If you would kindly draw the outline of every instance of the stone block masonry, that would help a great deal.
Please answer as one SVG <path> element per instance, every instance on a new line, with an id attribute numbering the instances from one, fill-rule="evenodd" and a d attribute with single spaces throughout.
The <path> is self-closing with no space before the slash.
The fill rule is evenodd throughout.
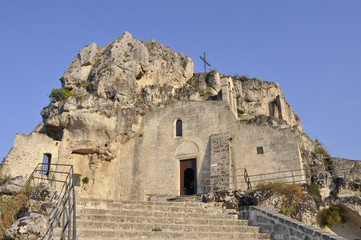
<path id="1" fill-rule="evenodd" d="M 240 213 L 239 218 L 243 220 L 248 220 L 250 226 L 258 226 L 260 229 L 260 233 L 271 233 L 271 240 L 347 240 L 344 238 L 330 233 L 325 231 L 303 223 L 273 211 L 266 209 L 262 207 L 254 206 L 245 206 L 240 208 Z"/>
<path id="2" fill-rule="evenodd" d="M 229 182 L 230 174 L 229 176 L 230 170 L 230 153 L 229 138 L 230 138 L 229 134 L 217 134 L 211 136 L 211 172 L 210 170 L 211 176 L 211 186 L 214 192 L 223 189 L 229 189 L 230 180 Z"/>

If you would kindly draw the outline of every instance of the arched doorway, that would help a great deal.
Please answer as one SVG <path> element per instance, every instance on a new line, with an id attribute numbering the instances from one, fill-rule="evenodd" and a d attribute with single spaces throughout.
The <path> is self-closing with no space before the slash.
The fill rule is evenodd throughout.
<path id="1" fill-rule="evenodd" d="M 196 171 L 196 159 L 188 159 L 184 160 L 180 160 L 180 195 L 190 195 L 198 193 L 196 188 L 197 186 Z"/>

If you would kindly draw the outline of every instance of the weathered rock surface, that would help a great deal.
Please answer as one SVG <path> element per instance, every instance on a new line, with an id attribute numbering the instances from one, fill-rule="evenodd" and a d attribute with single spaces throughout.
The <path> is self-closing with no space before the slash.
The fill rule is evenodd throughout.
<path id="1" fill-rule="evenodd" d="M 245 195 L 239 199 L 239 206 L 258 205 L 282 213 L 307 224 L 317 224 L 318 220 L 318 215 L 322 209 L 336 205 L 340 206 L 348 211 L 351 211 L 354 216 L 353 218 L 349 218 L 350 224 L 356 224 L 361 218 L 361 194 L 360 174 L 359 172 L 361 164 L 359 161 L 355 161 L 338 158 L 330 158 L 321 154 L 313 153 L 302 149 L 303 161 L 304 167 L 307 179 L 311 180 L 311 183 L 316 185 L 319 189 L 322 197 L 317 197 L 315 193 L 311 194 L 306 192 L 307 188 L 307 184 L 304 185 L 304 196 L 302 197 L 296 195 L 290 194 L 282 196 L 272 190 L 266 189 L 257 190 L 251 193 Z M 355 221 L 351 219 L 360 219 Z"/>
<path id="2" fill-rule="evenodd" d="M 62 147 L 70 153 L 89 154 L 97 154 L 101 160 L 112 160 L 116 155 L 118 143 L 122 143 L 133 137 L 140 127 L 141 117 L 151 106 L 160 102 L 167 102 L 175 93 L 176 88 L 185 84 L 193 75 L 193 63 L 189 57 L 185 57 L 182 53 L 177 53 L 153 40 L 149 42 L 142 42 L 132 38 L 131 34 L 126 32 L 119 38 L 105 47 L 98 47 L 93 43 L 85 47 L 74 59 L 69 68 L 61 78 L 62 86 L 72 90 L 76 95 L 67 99 L 53 103 L 43 109 L 41 114 L 44 122 L 44 127 L 48 135 L 56 139 L 68 139 Z"/>
<path id="3" fill-rule="evenodd" d="M 17 176 L 17 177 L 4 180 L 5 181 L 0 182 L 0 195 L 11 195 L 15 194 L 24 190 L 25 179 L 21 176 Z"/>
<path id="4" fill-rule="evenodd" d="M 355 214 L 356 212 L 361 219 L 361 197 L 356 195 L 353 196 L 349 196 L 337 197 L 332 196 L 325 198 L 325 204 L 326 202 L 329 206 L 336 205 L 341 205 L 346 207 L 351 210 L 352 210 Z"/>
<path id="5" fill-rule="evenodd" d="M 31 213 L 31 214 L 20 219 L 19 219 L 15 222 L 7 229 L 5 233 L 6 235 L 4 239 L 9 240 L 18 239 L 16 240 L 35 239 L 42 239 L 47 230 L 49 222 L 48 218 L 45 215 L 37 213 Z"/>
<path id="6" fill-rule="evenodd" d="M 82 87 L 87 87 L 92 92 L 101 97 L 116 100 L 125 104 L 130 104 L 135 97 L 136 93 L 146 86 L 156 85 L 161 86 L 166 84 L 174 86 L 182 86 L 193 74 L 193 62 L 189 57 L 185 57 L 182 53 L 177 53 L 154 40 L 147 42 L 143 42 L 133 38 L 130 33 L 125 32 L 121 37 L 104 47 L 98 47 L 93 43 L 85 47 L 74 59 L 68 70 L 61 78 L 63 87 L 72 89 Z"/>
<path id="7" fill-rule="evenodd" d="M 240 80 L 234 80 L 235 88 L 238 96 L 238 111 L 243 114 L 241 119 L 248 119 L 248 115 L 254 116 L 263 115 L 268 116 L 272 116 L 278 118 L 283 119 L 291 126 L 295 126 L 298 130 L 302 132 L 302 126 L 299 117 L 293 113 L 291 106 L 286 102 L 284 95 L 278 84 L 274 82 L 270 82 L 262 81 L 256 77 L 252 79 Z"/>
<path id="8" fill-rule="evenodd" d="M 6 230 L 5 235 L 5 239 L 41 239 L 46 232 L 49 226 L 49 218 L 48 214 L 53 206 L 50 201 L 53 196 L 55 192 L 55 189 L 46 184 L 41 184 L 31 192 L 27 201 L 21 208 L 17 215 L 17 220 Z"/>
<path id="9" fill-rule="evenodd" d="M 311 225 L 314 222 L 316 222 L 316 216 L 319 211 L 321 206 L 320 206 L 316 203 L 315 199 L 310 196 L 307 193 L 304 197 L 300 198 L 294 195 L 287 195 L 284 199 L 284 207 L 288 207 L 293 210 L 292 211 L 290 215 L 291 217 L 300 221 Z"/>
<path id="10" fill-rule="evenodd" d="M 275 191 L 274 190 L 266 189 L 259 189 L 261 190 L 256 190 L 242 197 L 238 200 L 238 206 L 250 206 L 255 205 L 264 207 L 271 210 L 278 211 L 279 211 L 282 205 L 283 200 L 281 195 Z"/>
<path id="11" fill-rule="evenodd" d="M 26 203 L 22 206 L 17 215 L 18 219 L 22 218 L 26 216 L 30 216 L 33 213 L 46 214 L 44 215 L 48 214 L 48 210 L 53 206 L 50 202 L 52 196 L 53 197 L 55 193 L 55 189 L 46 184 L 40 184 L 38 187 L 31 192 Z"/>
<path id="12" fill-rule="evenodd" d="M 63 87 L 72 89 L 79 87 L 86 86 L 88 77 L 92 68 L 95 63 L 95 58 L 98 52 L 97 47 L 95 43 L 91 43 L 91 44 L 82 49 L 78 55 L 76 56 L 68 69 L 60 79 L 62 83 Z"/>

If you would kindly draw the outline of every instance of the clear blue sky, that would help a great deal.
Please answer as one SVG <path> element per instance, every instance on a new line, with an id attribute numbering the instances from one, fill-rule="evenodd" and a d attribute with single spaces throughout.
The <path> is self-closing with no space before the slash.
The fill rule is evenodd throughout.
<path id="1" fill-rule="evenodd" d="M 152 38 L 163 44 L 192 58 L 198 73 L 204 69 L 199 57 L 205 50 L 213 68 L 224 74 L 247 74 L 251 77 L 258 77 L 263 80 L 278 82 L 295 113 L 300 116 L 305 132 L 313 139 L 317 138 L 325 144 L 332 156 L 361 160 L 361 1 L 357 0 L 337 1 L 330 0 L 276 1 L 263 0 L 245 1 L 173 1 L 169 0 L 159 1 L 105 1 L 47 1 L 18 1 L 2 0 L 0 4 L 0 69 L 1 87 L 0 102 L 1 106 L 0 139 L 0 161 L 4 158 L 12 146 L 16 132 L 29 134 L 36 125 L 42 121 L 40 113 L 43 107 L 49 104 L 48 95 L 52 88 L 57 88 L 61 86 L 59 79 L 80 49 L 94 41 L 98 46 L 107 44 L 128 31 L 137 39 L 148 41 Z"/>

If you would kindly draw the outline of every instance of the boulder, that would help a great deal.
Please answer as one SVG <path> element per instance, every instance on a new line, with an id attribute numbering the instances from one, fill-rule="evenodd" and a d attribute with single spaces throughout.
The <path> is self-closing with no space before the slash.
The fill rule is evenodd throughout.
<path id="1" fill-rule="evenodd" d="M 215 201 L 215 197 L 213 192 L 208 192 L 210 193 L 204 194 L 202 196 L 202 202 L 209 203 L 209 202 L 213 202 Z"/>
<path id="2" fill-rule="evenodd" d="M 25 180 L 22 176 L 16 176 L 18 177 L 7 179 L 1 182 L 0 185 L 0 194 L 3 195 L 3 194 L 8 195 L 12 195 L 20 192 L 24 190 Z"/>
<path id="3" fill-rule="evenodd" d="M 17 219 L 6 231 L 5 235 L 6 235 L 5 239 L 41 239 L 46 232 L 49 225 L 49 213 L 54 205 L 51 201 L 55 196 L 56 190 L 48 184 L 42 183 L 33 190 L 30 194 L 27 201 L 21 208 L 17 214 Z"/>
<path id="4" fill-rule="evenodd" d="M 308 195 L 306 195 L 302 198 L 300 198 L 294 195 L 288 195 L 284 198 L 284 202 L 285 206 L 293 207 L 292 208 L 292 212 L 290 215 L 291 217 L 300 221 L 311 225 L 314 222 L 316 222 L 316 216 L 319 210 L 319 207 L 317 203 L 316 205 L 315 199 Z"/>
<path id="5" fill-rule="evenodd" d="M 273 190 L 265 189 L 259 189 L 261 190 L 256 190 L 238 199 L 238 206 L 261 206 L 271 210 L 278 211 L 276 212 L 280 211 L 282 204 L 283 200 L 281 195 L 277 192 Z"/>
<path id="6" fill-rule="evenodd" d="M 6 230 L 4 239 L 9 239 L 7 240 L 14 239 L 20 240 L 37 239 L 42 239 L 42 238 L 45 234 L 48 228 L 49 224 L 49 220 L 44 214 L 36 213 L 32 213 L 27 216 L 24 217 L 17 220 Z"/>
<path id="7" fill-rule="evenodd" d="M 226 200 L 229 200 L 234 198 L 234 192 L 231 190 L 219 190 L 214 193 L 215 197 L 215 201 L 218 202 L 222 202 Z"/>
<path id="8" fill-rule="evenodd" d="M 76 56 L 70 66 L 64 74 L 60 79 L 63 87 L 71 89 L 87 85 L 87 80 L 92 69 L 92 67 L 95 63 L 95 59 L 97 52 L 97 47 L 95 43 L 91 43 L 80 51 Z"/>

